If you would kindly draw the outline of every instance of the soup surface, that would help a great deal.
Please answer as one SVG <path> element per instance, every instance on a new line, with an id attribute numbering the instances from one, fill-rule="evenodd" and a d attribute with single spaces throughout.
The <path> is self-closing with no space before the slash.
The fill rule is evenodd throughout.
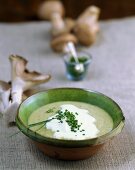
<path id="1" fill-rule="evenodd" d="M 109 114 L 107 112 L 100 108 L 96 106 L 89 104 L 81 102 L 69 101 L 61 101 L 63 102 L 59 102 L 51 103 L 41 107 L 33 112 L 30 116 L 28 120 L 28 124 L 30 125 L 34 124 L 34 126 L 30 126 L 31 130 L 35 131 L 43 136 L 47 137 L 51 137 L 59 139 L 78 140 L 86 139 L 90 138 L 94 138 L 105 134 L 112 130 L 113 126 L 113 121 Z M 37 124 L 39 122 L 43 122 L 39 124 Z"/>

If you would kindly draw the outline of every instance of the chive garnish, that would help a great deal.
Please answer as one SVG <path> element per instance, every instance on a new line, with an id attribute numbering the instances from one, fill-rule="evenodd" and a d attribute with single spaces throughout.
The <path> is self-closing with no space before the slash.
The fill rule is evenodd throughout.
<path id="1" fill-rule="evenodd" d="M 48 113 L 52 113 L 54 110 L 54 108 L 51 108 L 46 111 Z"/>
<path id="2" fill-rule="evenodd" d="M 71 112 L 67 110 L 66 110 L 63 112 L 60 110 L 57 111 L 56 119 L 61 121 L 59 122 L 62 123 L 64 122 L 61 120 L 65 120 L 68 124 L 69 125 L 72 132 L 77 132 L 78 129 L 79 131 L 81 124 L 78 124 L 78 121 L 73 113 L 74 112 Z M 78 113 L 74 113 L 77 115 L 78 115 Z"/>
<path id="3" fill-rule="evenodd" d="M 28 125 L 30 129 L 30 127 L 33 127 L 39 125 L 43 123 L 44 123 L 44 125 L 48 122 L 49 122 L 55 118 L 50 118 L 52 119 L 47 119 L 47 120 L 35 123 Z"/>
<path id="4" fill-rule="evenodd" d="M 82 126 L 82 122 L 80 125 L 78 122 L 78 121 L 73 113 L 74 112 L 71 112 L 67 110 L 64 111 L 64 112 L 60 110 L 59 109 L 56 113 L 56 116 L 50 119 L 36 123 L 32 124 L 29 125 L 29 128 L 35 126 L 42 124 L 43 124 L 41 127 L 36 130 L 37 131 L 39 130 L 47 124 L 45 123 L 52 121 L 54 119 L 56 119 L 60 121 L 57 123 L 63 123 L 64 119 L 70 127 L 71 131 L 73 132 L 77 132 L 79 129 L 81 133 L 82 132 L 85 131 L 84 129 L 80 130 L 81 124 Z M 75 114 L 78 115 L 77 111 Z M 50 110 L 47 111 L 50 112 Z M 83 135 L 85 135 L 84 133 Z"/>

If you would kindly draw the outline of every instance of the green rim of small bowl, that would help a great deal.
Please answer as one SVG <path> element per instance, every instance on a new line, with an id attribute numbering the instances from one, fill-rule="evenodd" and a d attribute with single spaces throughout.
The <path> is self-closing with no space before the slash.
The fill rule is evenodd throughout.
<path id="1" fill-rule="evenodd" d="M 56 89 L 51 89 L 40 92 L 37 93 L 29 97 L 19 106 L 16 118 L 16 124 L 20 130 L 20 131 L 33 140 L 39 142 L 61 147 L 84 147 L 92 145 L 96 145 L 101 144 L 119 134 L 122 130 L 124 126 L 125 122 L 125 118 L 121 109 L 117 103 L 113 100 L 107 96 L 99 92 L 94 91 L 85 89 L 75 88 L 54 88 Z M 38 108 L 46 104 L 42 104 L 43 100 L 41 100 L 43 96 L 46 97 L 47 103 L 51 103 L 57 101 L 61 101 L 64 99 L 63 98 L 60 100 L 60 94 L 65 95 L 66 99 L 64 101 L 68 100 L 69 102 L 68 97 L 72 99 L 69 101 L 78 101 L 92 104 L 100 107 L 105 110 L 110 114 L 111 114 L 111 118 L 113 116 L 114 121 L 116 118 L 116 122 L 114 122 L 115 126 L 112 130 L 104 135 L 89 139 L 81 140 L 66 140 L 46 137 L 34 132 L 34 131 L 30 130 L 27 123 L 26 123 L 28 119 L 26 117 L 30 110 L 31 110 L 30 107 L 32 107 L 32 109 Z M 21 114 L 23 115 L 25 120 L 22 119 Z M 52 99 L 52 98 L 54 94 L 55 98 Z M 79 94 L 79 92 L 81 96 L 78 98 Z M 69 95 L 69 92 L 71 96 L 67 96 Z M 37 103 L 32 103 L 35 102 Z M 26 121 L 25 123 L 23 122 Z"/>

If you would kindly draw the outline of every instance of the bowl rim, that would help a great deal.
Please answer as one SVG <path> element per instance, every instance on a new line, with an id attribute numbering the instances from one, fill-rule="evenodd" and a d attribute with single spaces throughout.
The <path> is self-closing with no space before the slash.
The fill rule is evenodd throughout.
<path id="1" fill-rule="evenodd" d="M 65 143 L 64 146 L 63 143 L 71 141 L 69 142 L 72 144 L 67 144 L 66 147 L 72 146 L 77 147 L 76 142 L 85 143 L 82 145 L 81 143 L 81 147 L 83 146 L 96 145 L 104 143 L 105 141 L 111 137 L 113 137 L 115 136 L 115 132 L 119 131 L 118 134 L 120 133 L 123 128 L 125 124 L 125 117 L 122 110 L 118 104 L 112 99 L 106 95 L 100 92 L 92 90 L 82 88 L 66 87 L 60 87 L 58 88 L 53 88 L 45 90 L 43 90 L 39 92 L 37 92 L 25 99 L 19 106 L 17 110 L 16 118 L 15 119 L 17 127 L 19 128 L 21 132 L 25 134 L 27 136 L 36 141 L 53 145 L 57 145 L 56 146 L 60 144 L 60 146 L 63 146 L 65 147 Z M 107 133 L 103 135 L 98 136 L 94 138 L 89 138 L 81 140 L 73 140 L 59 139 L 50 137 L 46 137 L 34 132 L 27 126 L 23 123 L 19 116 L 19 111 L 22 105 L 28 100 L 33 97 L 40 94 L 40 93 L 44 93 L 55 90 L 62 90 L 60 89 L 65 90 L 80 90 L 92 93 L 98 94 L 108 99 L 113 102 L 113 103 L 119 110 L 121 114 L 121 120 L 117 126 L 113 129 Z M 21 125 L 23 126 L 25 130 L 22 130 Z M 28 131 L 32 133 L 34 133 L 34 135 L 31 135 Z M 90 143 L 88 142 L 91 141 Z M 94 145 L 93 143 L 94 140 Z M 90 144 L 85 144 L 88 143 Z M 100 140 L 101 138 L 101 142 Z M 55 142 L 52 142 L 53 141 Z"/>

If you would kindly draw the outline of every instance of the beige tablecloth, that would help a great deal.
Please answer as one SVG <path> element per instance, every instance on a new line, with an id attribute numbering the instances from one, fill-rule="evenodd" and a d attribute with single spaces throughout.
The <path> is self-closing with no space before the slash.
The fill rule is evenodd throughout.
<path id="1" fill-rule="evenodd" d="M 40 22 L 16 24 L 0 24 L 0 79 L 8 81 L 10 78 L 10 64 L 8 60 L 9 54 L 18 54 L 24 56 L 29 60 L 28 67 L 32 70 L 37 70 L 41 72 L 48 73 L 52 75 L 51 81 L 47 83 L 42 87 L 46 89 L 60 87 L 80 87 L 99 91 L 111 97 L 121 106 L 126 118 L 126 125 L 122 133 L 105 146 L 98 154 L 86 160 L 80 161 L 62 161 L 49 158 L 43 154 L 32 144 L 30 140 L 21 133 L 11 138 L 7 137 L 18 130 L 16 127 L 12 128 L 7 128 L 2 117 L 0 120 L 0 170 L 68 170 L 91 170 L 135 170 L 135 18 L 128 18 L 126 19 L 116 20 L 101 22 L 101 30 L 96 42 L 91 48 L 82 49 L 91 53 L 93 57 L 93 60 L 86 79 L 82 81 L 75 82 L 67 80 L 65 76 L 65 69 L 63 60 L 60 54 L 54 53 L 50 48 L 49 44 L 50 38 L 49 34 L 50 24 L 46 22 Z"/>

